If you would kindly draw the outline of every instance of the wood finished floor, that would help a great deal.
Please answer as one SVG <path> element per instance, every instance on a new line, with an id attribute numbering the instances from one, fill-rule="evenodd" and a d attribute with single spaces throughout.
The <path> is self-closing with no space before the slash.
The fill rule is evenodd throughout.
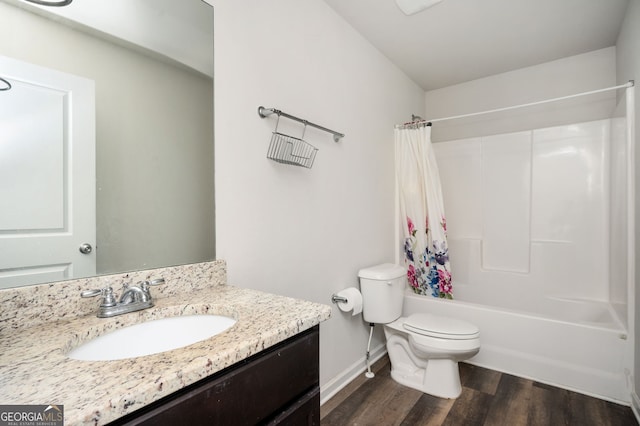
<path id="1" fill-rule="evenodd" d="M 463 426 L 487 425 L 512 426 L 555 426 L 559 425 L 578 426 L 625 426 L 638 425 L 630 408 L 529 380 L 467 364 L 460 363 L 460 375 L 463 388 L 461 396 L 454 400 L 440 399 L 400 385 L 391 378 L 388 358 L 384 357 L 371 368 L 376 374 L 373 379 L 366 379 L 361 375 L 334 396 L 321 407 L 321 426 L 356 425 L 362 426 L 413 425 L 435 426 L 440 425 Z"/>

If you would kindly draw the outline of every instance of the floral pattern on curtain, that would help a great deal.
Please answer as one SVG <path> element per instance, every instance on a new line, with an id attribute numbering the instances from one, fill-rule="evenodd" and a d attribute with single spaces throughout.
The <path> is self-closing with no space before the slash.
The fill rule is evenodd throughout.
<path id="1" fill-rule="evenodd" d="M 449 299 L 453 299 L 453 293 L 446 233 L 446 221 L 438 168 L 433 150 L 431 139 L 431 127 L 422 125 L 411 125 L 395 129 L 395 152 L 400 214 L 403 221 L 404 245 L 403 249 L 408 281 L 414 293 Z"/>

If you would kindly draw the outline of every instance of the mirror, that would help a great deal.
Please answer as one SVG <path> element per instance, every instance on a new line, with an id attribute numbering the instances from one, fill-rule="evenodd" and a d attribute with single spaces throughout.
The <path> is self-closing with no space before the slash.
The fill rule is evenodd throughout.
<path id="1" fill-rule="evenodd" d="M 108 274 L 213 260 L 215 256 L 213 109 L 213 7 L 201 0 L 77 0 L 65 7 L 34 6 L 21 0 L 0 0 L 0 56 L 93 81 L 95 89 L 95 239 L 92 243 L 96 274 Z M 52 275 L 42 274 L 29 281 L 23 265 L 0 265 L 0 278 L 9 276 L 0 288 L 81 277 L 69 267 L 57 269 Z M 0 222 L 0 253 L 9 236 L 21 234 L 23 230 L 3 226 Z M 0 135 L 0 160 L 11 161 L 6 150 L 2 151 L 2 135 Z M 22 117 L 38 128 L 35 116 Z M 38 198 L 30 197 L 35 204 L 32 210 L 38 210 Z M 39 244 L 30 235 L 28 244 Z M 37 261 L 46 266 L 49 260 L 44 258 Z M 84 179 L 93 180 L 90 174 Z"/>

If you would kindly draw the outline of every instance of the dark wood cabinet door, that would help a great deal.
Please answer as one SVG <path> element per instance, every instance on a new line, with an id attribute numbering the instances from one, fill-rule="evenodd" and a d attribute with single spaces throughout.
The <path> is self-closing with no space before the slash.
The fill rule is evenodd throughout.
<path id="1" fill-rule="evenodd" d="M 226 425 L 285 424 L 306 425 L 319 424 L 319 327 L 317 326 L 205 379 L 114 422 L 115 425 Z"/>

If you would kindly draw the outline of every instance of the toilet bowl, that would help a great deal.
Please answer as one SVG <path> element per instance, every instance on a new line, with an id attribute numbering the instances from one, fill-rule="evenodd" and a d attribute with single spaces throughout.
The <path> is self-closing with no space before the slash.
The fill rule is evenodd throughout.
<path id="1" fill-rule="evenodd" d="M 474 356 L 480 349 L 479 329 L 473 324 L 453 318 L 424 313 L 420 313 L 405 317 L 401 317 L 406 281 L 406 269 L 390 263 L 359 270 L 361 292 L 363 297 L 363 317 L 366 322 L 384 324 L 387 350 L 391 364 L 391 377 L 400 384 L 416 389 L 428 394 L 444 398 L 457 398 L 461 392 L 458 363 Z"/>
<path id="2" fill-rule="evenodd" d="M 391 377 L 399 383 L 431 395 L 444 398 L 457 398 L 461 392 L 458 362 L 471 358 L 480 351 L 479 329 L 470 323 L 450 318 L 426 314 L 415 314 L 406 318 L 402 317 L 384 326 L 384 330 L 387 341 L 387 350 L 391 363 Z"/>

